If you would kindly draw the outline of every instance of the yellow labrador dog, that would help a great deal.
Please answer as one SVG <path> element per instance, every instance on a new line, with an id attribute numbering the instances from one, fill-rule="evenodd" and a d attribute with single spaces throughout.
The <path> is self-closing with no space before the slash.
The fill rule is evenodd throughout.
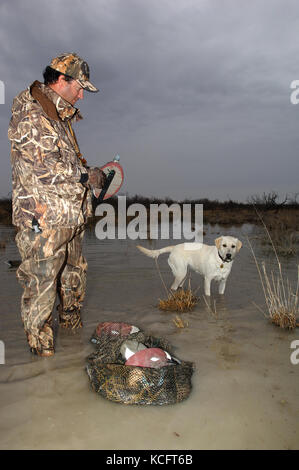
<path id="1" fill-rule="evenodd" d="M 172 290 L 176 290 L 183 285 L 187 275 L 188 266 L 197 272 L 204 276 L 204 290 L 206 296 L 210 296 L 210 286 L 212 280 L 219 281 L 219 294 L 224 294 L 227 279 L 230 273 L 235 256 L 242 246 L 242 242 L 236 238 L 229 236 L 223 236 L 215 239 L 215 245 L 212 246 L 201 243 L 184 243 L 167 247 L 157 250 L 150 250 L 138 245 L 137 248 L 148 256 L 156 259 L 162 253 L 170 253 L 168 260 L 169 265 L 175 278 L 171 288 Z"/>

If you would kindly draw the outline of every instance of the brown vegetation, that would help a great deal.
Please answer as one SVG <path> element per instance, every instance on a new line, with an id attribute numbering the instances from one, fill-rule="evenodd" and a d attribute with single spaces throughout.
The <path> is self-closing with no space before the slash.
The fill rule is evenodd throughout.
<path id="1" fill-rule="evenodd" d="M 195 204 L 203 204 L 203 219 L 204 224 L 209 224 L 213 225 L 218 224 L 224 226 L 241 226 L 242 224 L 249 223 L 260 225 L 260 222 L 255 210 L 255 206 L 264 216 L 271 219 L 275 215 L 275 220 L 283 217 L 284 223 L 289 228 L 298 230 L 299 202 L 292 200 L 288 200 L 287 203 L 280 203 L 275 202 L 275 198 L 271 198 L 271 204 L 265 195 L 265 200 L 262 198 L 252 197 L 248 203 L 242 203 L 230 200 L 222 202 L 217 200 L 202 199 L 192 200 L 176 201 L 169 198 L 162 199 L 156 198 L 151 198 L 135 195 L 136 196 L 126 198 L 127 207 L 135 203 L 141 204 L 146 208 L 149 215 L 151 205 L 154 204 L 160 205 L 165 204 L 170 207 L 173 204 L 179 204 L 181 207 L 185 204 L 192 204 L 193 214 L 194 215 Z M 117 219 L 118 200 L 116 196 L 108 201 L 114 208 Z M 95 217 L 89 222 L 93 223 L 99 218 Z M 127 217 L 128 221 L 134 217 Z M 172 216 L 170 211 L 170 221 Z"/>
<path id="2" fill-rule="evenodd" d="M 267 309 L 267 313 L 265 315 L 270 321 L 272 323 L 284 329 L 295 329 L 298 325 L 298 321 L 297 316 L 299 312 L 299 266 L 297 266 L 297 283 L 295 289 L 291 284 L 287 278 L 286 279 L 283 273 L 281 264 L 276 247 L 266 224 L 261 215 L 257 211 L 257 214 L 263 226 L 263 228 L 271 246 L 277 262 L 277 268 L 276 272 L 272 270 L 270 275 L 268 275 L 265 262 L 259 264 L 255 255 L 251 242 L 247 239 L 257 267 L 264 295 Z"/>
<path id="3" fill-rule="evenodd" d="M 279 209 L 278 211 L 270 210 L 261 215 L 270 235 L 271 239 L 267 236 L 265 234 L 264 230 L 260 230 L 258 236 L 262 244 L 267 251 L 271 251 L 273 243 L 278 253 L 283 256 L 294 255 L 298 252 L 299 242 L 299 210 L 297 209 L 288 210 L 284 209 Z"/>
<path id="4" fill-rule="evenodd" d="M 150 212 L 150 205 L 155 204 L 159 205 L 164 204 L 170 206 L 173 204 L 178 204 L 182 207 L 183 204 L 191 204 L 194 217 L 195 204 L 203 204 L 203 220 L 204 224 L 224 226 L 241 226 L 246 223 L 255 225 L 259 228 L 262 224 L 256 212 L 256 208 L 265 222 L 274 241 L 276 247 L 280 254 L 295 254 L 299 240 L 299 204 L 296 197 L 292 199 L 287 198 L 281 203 L 279 203 L 277 193 L 273 192 L 260 196 L 252 196 L 247 203 L 241 203 L 231 200 L 222 202 L 217 200 L 200 199 L 194 200 L 175 201 L 169 198 L 162 199 L 156 198 L 150 198 L 137 195 L 131 197 L 127 196 L 126 201 L 127 207 L 135 203 L 141 204 L 147 209 L 148 217 Z M 0 202 L 0 222 L 4 224 L 11 224 L 12 214 L 10 199 L 2 199 Z M 108 202 L 114 209 L 117 223 L 118 198 L 113 196 Z M 88 221 L 88 225 L 91 227 L 101 218 L 95 216 Z M 269 240 L 259 233 L 262 242 L 267 246 Z M 127 222 L 134 218 L 134 216 L 127 217 Z M 171 210 L 169 216 L 171 222 L 172 216 Z"/>
<path id="5" fill-rule="evenodd" d="M 174 311 L 185 312 L 192 311 L 196 304 L 197 304 L 198 300 L 193 294 L 190 287 L 185 291 L 184 289 L 180 289 L 175 292 L 169 292 L 167 300 L 159 300 L 158 309 L 165 311 Z"/>

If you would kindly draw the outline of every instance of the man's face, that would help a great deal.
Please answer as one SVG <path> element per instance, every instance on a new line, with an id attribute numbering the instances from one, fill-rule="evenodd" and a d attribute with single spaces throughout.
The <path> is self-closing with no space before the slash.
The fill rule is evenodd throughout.
<path id="1" fill-rule="evenodd" d="M 64 85 L 60 90 L 59 94 L 67 101 L 71 104 L 74 105 L 79 99 L 83 99 L 83 92 L 84 90 L 76 80 L 67 81 L 63 80 Z"/>

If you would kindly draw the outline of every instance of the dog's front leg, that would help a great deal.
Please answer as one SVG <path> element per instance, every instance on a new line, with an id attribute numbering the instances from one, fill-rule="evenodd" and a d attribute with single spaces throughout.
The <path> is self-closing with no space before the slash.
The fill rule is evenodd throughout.
<path id="1" fill-rule="evenodd" d="M 207 277 L 205 277 L 204 280 L 204 286 L 205 294 L 206 296 L 210 296 L 210 291 L 211 279 Z"/>
<path id="2" fill-rule="evenodd" d="M 222 295 L 224 294 L 226 285 L 226 280 L 221 280 L 219 284 L 219 294 Z"/>

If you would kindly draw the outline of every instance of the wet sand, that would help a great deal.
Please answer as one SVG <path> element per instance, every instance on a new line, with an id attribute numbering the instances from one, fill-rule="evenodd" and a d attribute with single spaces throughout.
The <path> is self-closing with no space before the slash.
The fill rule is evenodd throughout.
<path id="1" fill-rule="evenodd" d="M 136 244 L 152 247 L 164 246 L 172 243 L 161 241 L 98 241 L 92 229 L 86 235 L 84 252 L 89 264 L 87 294 L 83 312 L 84 328 L 76 334 L 58 329 L 55 357 L 39 358 L 30 355 L 20 319 L 19 304 L 22 291 L 16 280 L 15 272 L 2 261 L 19 258 L 12 238 L 0 253 L 1 302 L 0 338 L 5 344 L 5 365 L 0 365 L 1 414 L 0 449 L 105 449 L 109 450 L 144 449 L 299 449 L 299 443 L 299 366 L 291 363 L 291 341 L 299 338 L 299 330 L 287 331 L 271 325 L 253 303 L 264 306 L 263 295 L 256 268 L 244 236 L 250 227 L 222 229 L 206 227 L 205 243 L 211 243 L 220 233 L 236 235 L 244 242 L 227 283 L 226 294 L 221 297 L 216 294 L 216 285 L 212 285 L 213 298 L 216 302 L 217 317 L 213 316 L 202 299 L 203 280 L 192 272 L 192 288 L 199 288 L 200 301 L 193 312 L 180 315 L 189 326 L 179 330 L 172 321 L 176 314 L 159 311 L 156 306 L 159 298 L 166 299 L 166 294 L 153 260 L 146 257 L 136 250 Z M 195 363 L 195 369 L 192 379 L 193 389 L 188 399 L 180 404 L 155 407 L 121 405 L 104 399 L 91 390 L 88 377 L 85 371 L 85 357 L 95 349 L 89 340 L 97 323 L 108 320 L 129 322 L 155 335 L 166 337 L 174 347 L 176 356 Z M 172 278 L 165 255 L 159 258 L 159 265 L 165 282 L 170 285 Z M 283 266 L 290 281 L 296 277 L 297 262 L 293 257 Z M 14 231 L 0 227 L 11 238 Z M 272 261 L 267 254 L 267 264 Z"/>

